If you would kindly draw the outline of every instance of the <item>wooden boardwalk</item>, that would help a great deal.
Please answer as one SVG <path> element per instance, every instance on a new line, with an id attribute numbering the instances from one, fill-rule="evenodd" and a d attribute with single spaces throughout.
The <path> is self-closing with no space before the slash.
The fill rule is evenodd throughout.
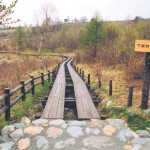
<path id="1" fill-rule="evenodd" d="M 41 118 L 48 119 L 63 119 L 64 113 L 65 94 L 66 81 L 65 80 L 65 70 L 64 65 L 66 62 L 66 61 L 61 64 L 59 69 L 54 83 L 47 102 Z"/>
<path id="2" fill-rule="evenodd" d="M 77 111 L 78 119 L 99 119 L 100 117 L 95 107 L 89 92 L 84 82 L 81 78 L 75 71 L 70 64 L 72 60 L 67 59 L 66 61 L 61 64 L 57 75 L 54 83 L 44 110 L 41 118 L 48 119 L 63 119 L 64 117 L 65 96 L 66 85 L 65 72 L 65 64 L 67 61 L 67 66 L 71 77 L 73 82 L 75 98 L 76 102 Z"/>
<path id="3" fill-rule="evenodd" d="M 100 117 L 95 107 L 91 97 L 87 88 L 84 82 L 80 77 L 75 71 L 70 64 L 72 60 L 71 60 L 67 63 L 68 69 L 69 71 L 73 81 L 74 87 L 75 97 L 76 101 L 76 105 L 77 109 L 78 119 L 99 119 Z"/>

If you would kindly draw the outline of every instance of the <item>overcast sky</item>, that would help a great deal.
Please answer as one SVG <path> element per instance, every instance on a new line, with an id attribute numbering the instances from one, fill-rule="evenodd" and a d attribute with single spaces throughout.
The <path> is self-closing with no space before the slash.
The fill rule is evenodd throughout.
<path id="1" fill-rule="evenodd" d="M 51 3 L 57 8 L 58 12 L 58 16 L 61 21 L 68 17 L 72 20 L 76 17 L 76 18 L 80 18 L 83 16 L 87 16 L 88 20 L 89 19 L 93 16 L 96 11 L 99 11 L 101 15 L 104 20 L 118 20 L 133 19 L 137 16 L 140 16 L 144 18 L 150 18 L 150 0 L 19 0 L 14 10 L 15 10 L 15 17 L 17 17 L 22 20 L 21 21 L 22 24 L 26 23 L 27 24 L 32 24 L 34 21 L 34 17 L 36 12 L 37 12 L 41 5 L 47 2 Z M 7 3 L 13 1 L 11 0 L 7 0 Z"/>

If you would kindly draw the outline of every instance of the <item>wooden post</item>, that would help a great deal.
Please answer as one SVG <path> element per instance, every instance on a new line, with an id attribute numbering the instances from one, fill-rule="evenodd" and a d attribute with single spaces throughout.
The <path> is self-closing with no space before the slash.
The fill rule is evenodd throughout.
<path id="1" fill-rule="evenodd" d="M 31 76 L 32 81 L 31 79 L 32 92 L 32 95 L 35 95 L 35 91 L 34 84 L 34 76 Z"/>
<path id="2" fill-rule="evenodd" d="M 112 96 L 112 80 L 110 80 L 109 83 L 109 96 Z"/>
<path id="3" fill-rule="evenodd" d="M 84 81 L 84 71 L 82 71 L 82 78 Z"/>
<path id="4" fill-rule="evenodd" d="M 98 79 L 98 87 L 101 88 L 101 81 L 102 80 Z"/>
<path id="5" fill-rule="evenodd" d="M 21 86 L 22 84 L 21 91 L 22 95 L 23 93 L 22 100 L 23 101 L 25 101 L 25 88 L 24 81 L 20 81 Z"/>
<path id="6" fill-rule="evenodd" d="M 6 96 L 4 100 L 5 105 L 7 108 L 7 110 L 5 112 L 5 120 L 8 121 L 9 121 L 11 117 L 10 110 L 10 89 L 9 88 L 5 88 L 4 90 L 4 94 L 6 94 Z"/>
<path id="7" fill-rule="evenodd" d="M 77 66 L 77 73 L 78 75 L 78 70 L 79 68 Z"/>
<path id="8" fill-rule="evenodd" d="M 143 87 L 142 91 L 142 95 L 141 108 L 143 109 L 147 109 L 148 108 L 148 104 L 149 90 L 150 75 L 150 53 L 146 52 L 148 53 L 145 53 L 145 59 L 144 72 Z"/>
<path id="9" fill-rule="evenodd" d="M 81 74 L 82 70 L 80 68 L 80 74 L 79 74 L 81 78 Z"/>
<path id="10" fill-rule="evenodd" d="M 53 70 L 52 73 L 52 82 L 54 82 L 55 78 L 55 70 Z"/>
<path id="11" fill-rule="evenodd" d="M 90 74 L 88 74 L 88 85 L 90 85 Z"/>
<path id="12" fill-rule="evenodd" d="M 50 83 L 50 71 L 48 71 L 48 80 Z"/>
<path id="13" fill-rule="evenodd" d="M 44 85 L 44 75 L 45 74 L 41 73 L 41 80 L 43 87 Z"/>
<path id="14" fill-rule="evenodd" d="M 129 107 L 132 106 L 133 93 L 133 86 L 130 86 L 129 89 L 128 102 L 127 106 Z"/>

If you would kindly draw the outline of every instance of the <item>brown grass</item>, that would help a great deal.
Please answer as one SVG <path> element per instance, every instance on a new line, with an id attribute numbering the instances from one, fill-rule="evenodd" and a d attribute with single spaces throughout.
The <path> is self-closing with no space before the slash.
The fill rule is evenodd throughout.
<path id="1" fill-rule="evenodd" d="M 56 56 L 47 56 L 43 59 L 48 61 L 44 62 L 44 70 L 41 70 L 40 63 L 38 57 L 36 56 L 32 57 L 34 56 L 18 55 L 20 56 L 16 55 L 4 54 L 0 54 L 0 95 L 3 94 L 3 89 L 7 87 L 8 87 L 11 89 L 18 85 L 19 84 L 21 80 L 27 80 L 31 74 L 33 75 L 37 75 L 42 72 L 46 72 L 45 67 L 48 66 L 48 70 L 50 70 L 51 69 L 61 61 L 61 58 Z"/>

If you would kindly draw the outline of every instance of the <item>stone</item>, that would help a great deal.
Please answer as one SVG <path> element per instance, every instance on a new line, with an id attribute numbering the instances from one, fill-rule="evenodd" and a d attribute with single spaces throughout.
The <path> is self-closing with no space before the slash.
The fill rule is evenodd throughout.
<path id="1" fill-rule="evenodd" d="M 25 124 L 21 123 L 15 123 L 13 124 L 16 129 L 26 128 L 24 127 L 26 127 Z"/>
<path id="2" fill-rule="evenodd" d="M 68 133 L 73 137 L 78 138 L 80 136 L 84 135 L 83 131 L 82 133 L 82 128 L 77 126 L 72 126 L 67 128 L 67 133 Z"/>
<path id="3" fill-rule="evenodd" d="M 120 119 L 109 119 L 107 120 L 110 125 L 116 128 L 124 128 L 126 126 L 125 121 L 124 121 Z"/>
<path id="4" fill-rule="evenodd" d="M 21 123 L 26 124 L 24 125 L 29 126 L 31 123 L 30 119 L 25 116 L 24 116 L 21 121 Z"/>
<path id="5" fill-rule="evenodd" d="M 15 131 L 15 129 L 13 125 L 11 125 L 3 127 L 2 131 L 2 135 L 6 135 L 7 134 L 8 135 L 14 131 Z"/>
<path id="6" fill-rule="evenodd" d="M 132 141 L 133 145 L 134 144 L 142 145 L 150 143 L 150 138 L 134 138 Z"/>
<path id="7" fill-rule="evenodd" d="M 97 127 L 101 128 L 105 126 L 106 124 L 106 122 L 102 120 L 98 119 L 90 119 L 89 123 L 87 124 L 91 127 Z"/>
<path id="8" fill-rule="evenodd" d="M 61 119 L 56 119 L 58 120 L 53 120 L 49 122 L 49 125 L 60 126 L 62 127 L 60 128 L 65 128 L 63 129 L 67 128 L 67 125 L 65 121 Z"/>
<path id="9" fill-rule="evenodd" d="M 140 137 L 149 138 L 150 137 L 150 133 L 146 130 L 137 130 L 136 132 L 139 136 Z"/>
<path id="10" fill-rule="evenodd" d="M 116 130 L 114 127 L 113 127 L 109 125 L 108 125 L 104 127 L 103 130 L 104 134 L 110 136 L 112 136 L 114 132 L 115 134 Z"/>
<path id="11" fill-rule="evenodd" d="M 23 130 L 22 129 L 18 129 L 16 130 L 10 134 L 10 137 L 13 139 L 18 139 L 22 137 L 23 137 L 24 133 L 23 135 Z"/>
<path id="12" fill-rule="evenodd" d="M 24 134 L 36 135 L 41 133 L 44 129 L 43 127 L 34 126 L 30 126 L 24 129 Z"/>
<path id="13" fill-rule="evenodd" d="M 87 123 L 84 121 L 79 121 L 73 120 L 75 121 L 71 121 L 67 124 L 70 126 L 85 126 Z"/>
<path id="14" fill-rule="evenodd" d="M 18 148 L 19 150 L 23 150 L 29 147 L 31 142 L 29 138 L 23 138 L 25 139 L 21 139 L 18 143 Z"/>
<path id="15" fill-rule="evenodd" d="M 91 136 L 86 138 L 82 141 L 84 145 L 85 146 L 86 146 L 92 149 L 94 148 L 101 149 L 104 147 L 107 148 L 105 147 L 110 147 L 114 145 L 115 143 L 112 139 L 106 136 Z"/>
<path id="16" fill-rule="evenodd" d="M 59 137 L 63 134 L 63 130 L 55 127 L 51 127 L 47 129 L 46 133 L 48 137 L 55 139 Z"/>
<path id="17" fill-rule="evenodd" d="M 141 149 L 142 145 L 136 144 L 134 144 L 132 149 L 130 150 L 143 150 Z M 147 150 L 147 148 L 145 149 Z"/>
<path id="18" fill-rule="evenodd" d="M 96 135 L 97 135 L 101 132 L 100 131 L 99 129 L 87 128 L 86 129 L 86 133 L 88 134 L 92 133 Z"/>
<path id="19" fill-rule="evenodd" d="M 144 110 L 145 113 L 149 115 L 150 115 L 150 109 L 148 109 Z"/>
<path id="20" fill-rule="evenodd" d="M 40 137 L 40 139 L 39 137 L 36 143 L 37 144 L 37 148 L 41 148 L 44 147 L 49 144 L 48 140 L 44 137 Z"/>
<path id="21" fill-rule="evenodd" d="M 76 140 L 72 138 L 68 139 L 66 141 L 62 141 L 58 142 L 55 144 L 55 148 L 60 149 L 64 148 L 70 145 L 74 145 L 76 142 Z"/>
<path id="22" fill-rule="evenodd" d="M 14 142 L 10 142 L 8 143 L 4 143 L 0 144 L 0 150 L 11 150 L 13 143 Z"/>
<path id="23" fill-rule="evenodd" d="M 42 150 L 49 150 L 49 145 L 48 144 L 46 145 L 45 146 L 40 149 Z"/>
<path id="24" fill-rule="evenodd" d="M 59 126 L 65 123 L 65 121 L 61 119 L 55 119 L 57 120 L 53 120 L 49 122 L 49 125 L 52 125 Z"/>
<path id="25" fill-rule="evenodd" d="M 32 121 L 32 125 L 39 126 L 43 126 L 44 127 L 48 126 L 48 120 L 46 119 L 38 119 L 34 121 Z"/>
<path id="26" fill-rule="evenodd" d="M 134 147 L 131 145 L 125 145 L 124 148 L 126 150 L 130 150 Z"/>
<path id="27" fill-rule="evenodd" d="M 120 141 L 126 141 L 135 137 L 138 137 L 138 135 L 129 129 L 128 128 L 126 129 L 122 129 L 119 133 L 117 137 L 118 137 Z"/>
<path id="28" fill-rule="evenodd" d="M 106 108 L 108 108 L 112 105 L 112 101 L 108 101 L 106 104 Z"/>

